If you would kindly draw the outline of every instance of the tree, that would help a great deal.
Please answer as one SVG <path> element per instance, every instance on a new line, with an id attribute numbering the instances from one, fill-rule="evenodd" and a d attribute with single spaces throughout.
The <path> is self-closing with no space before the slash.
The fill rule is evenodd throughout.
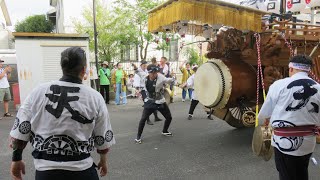
<path id="1" fill-rule="evenodd" d="M 200 62 L 200 57 L 198 51 L 193 47 L 186 47 L 186 49 L 184 51 L 184 55 L 188 57 L 188 62 L 191 64 L 197 64 L 202 63 L 204 62 Z"/>
<path id="2" fill-rule="evenodd" d="M 140 49 L 140 56 L 141 60 L 146 60 L 149 44 L 154 40 L 153 35 L 149 32 L 147 30 L 148 16 L 147 12 L 155 7 L 160 4 L 164 0 L 137 0 L 131 1 L 131 3 L 126 0 L 117 0 L 116 2 L 115 11 L 119 14 L 125 14 L 128 19 L 130 19 L 131 25 L 134 29 L 135 32 L 132 33 L 136 35 L 137 42 L 136 40 L 135 44 L 136 43 L 139 45 Z"/>
<path id="3" fill-rule="evenodd" d="M 54 27 L 53 23 L 47 19 L 45 15 L 33 15 L 35 16 L 30 16 L 25 19 L 22 21 L 17 23 L 15 27 L 15 31 L 18 32 L 38 32 L 49 33 L 53 31 Z"/>
<path id="4" fill-rule="evenodd" d="M 110 11 L 107 7 L 101 0 L 96 0 L 96 20 L 98 36 L 98 54 L 101 61 L 109 61 L 109 62 L 117 57 L 121 54 L 121 50 L 125 48 L 125 46 L 129 44 L 129 42 L 136 42 L 135 32 L 130 24 L 130 20 L 126 16 L 124 13 L 118 14 L 113 11 Z M 82 14 L 84 21 L 80 20 L 74 20 L 75 29 L 79 33 L 86 33 L 89 35 L 90 39 L 94 39 L 93 24 L 93 13 L 92 6 L 88 5 L 90 6 L 85 7 Z M 93 52 L 94 48 L 94 41 L 90 41 L 89 47 Z"/>

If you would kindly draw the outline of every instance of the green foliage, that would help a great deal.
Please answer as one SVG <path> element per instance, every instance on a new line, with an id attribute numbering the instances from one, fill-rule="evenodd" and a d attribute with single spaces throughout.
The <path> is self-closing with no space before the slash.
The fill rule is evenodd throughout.
<path id="1" fill-rule="evenodd" d="M 204 55 L 202 55 L 202 59 L 201 57 L 198 64 L 199 66 L 207 62 L 208 60 L 208 58 Z"/>
<path id="2" fill-rule="evenodd" d="M 145 61 L 147 54 L 147 50 L 149 43 L 153 41 L 153 35 L 147 31 L 147 21 L 148 17 L 147 12 L 160 3 L 158 1 L 150 0 L 135 0 L 134 2 L 130 3 L 125 0 L 117 0 L 113 3 L 113 7 L 109 8 L 104 4 L 102 0 L 96 0 L 96 20 L 98 35 L 98 50 L 100 61 L 110 61 L 115 59 L 120 56 L 121 52 L 129 45 L 134 46 L 139 44 L 141 59 Z M 90 6 L 84 8 L 82 15 L 85 21 L 74 21 L 75 28 L 78 33 L 87 33 L 93 41 L 90 41 L 90 50 L 94 51 L 93 15 L 92 7 Z"/>
<path id="3" fill-rule="evenodd" d="M 100 58 L 100 61 L 110 61 L 114 59 L 120 55 L 122 49 L 128 44 L 133 43 L 137 41 L 134 30 L 130 25 L 130 21 L 125 14 L 116 14 L 115 12 L 108 10 L 107 6 L 100 0 L 96 1 L 96 2 L 96 21 L 98 36 L 98 54 Z M 91 40 L 89 46 L 92 51 L 94 50 L 94 45 L 93 12 L 90 6 L 83 9 L 82 15 L 85 21 L 74 21 L 75 28 L 78 33 L 87 33 Z"/>
<path id="4" fill-rule="evenodd" d="M 186 47 L 186 49 L 184 51 L 184 55 L 188 57 L 188 62 L 191 64 L 197 64 L 201 63 L 200 64 L 204 62 L 200 62 L 200 58 L 199 53 L 195 48 L 191 47 Z"/>
<path id="5" fill-rule="evenodd" d="M 53 31 L 54 27 L 53 23 L 51 21 L 47 20 L 45 15 L 33 15 L 35 16 L 30 16 L 26 18 L 26 19 L 22 21 L 17 23 L 15 27 L 15 31 L 18 32 L 38 32 L 49 33 Z"/>
<path id="6" fill-rule="evenodd" d="M 160 4 L 164 0 L 136 0 L 129 2 L 126 0 L 116 0 L 115 3 L 115 12 L 118 14 L 125 14 L 128 19 L 130 20 L 130 24 L 134 30 L 133 31 L 133 32 L 136 36 L 137 40 L 135 43 L 139 45 L 140 49 L 140 59 L 145 60 L 147 56 L 147 50 L 150 43 L 153 42 L 154 38 L 152 34 L 151 33 L 147 31 L 148 16 L 147 12 L 155 7 Z"/>
<path id="7" fill-rule="evenodd" d="M 170 47 L 170 43 L 174 41 L 178 41 L 180 38 L 180 36 L 176 36 L 175 34 L 167 33 L 158 32 L 160 33 L 156 36 L 159 37 L 155 39 L 155 41 L 158 45 L 157 44 L 156 50 L 161 50 L 168 51 Z"/>
<path id="8" fill-rule="evenodd" d="M 156 50 L 161 50 L 168 51 L 170 46 L 167 42 L 159 42 L 156 48 Z"/>

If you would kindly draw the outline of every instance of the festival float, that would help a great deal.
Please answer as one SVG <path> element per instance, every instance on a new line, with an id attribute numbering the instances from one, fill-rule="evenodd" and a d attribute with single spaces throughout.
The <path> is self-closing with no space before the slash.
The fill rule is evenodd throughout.
<path id="1" fill-rule="evenodd" d="M 186 34 L 201 36 L 208 43 L 206 57 L 210 60 L 200 66 L 195 76 L 195 91 L 200 103 L 207 107 L 215 109 L 214 114 L 232 126 L 238 128 L 255 126 L 257 120 L 256 115 L 262 104 L 269 87 L 274 81 L 288 76 L 288 59 L 295 54 L 306 54 L 312 56 L 314 64 L 310 77 L 319 82 L 320 68 L 320 52 L 318 48 L 320 40 L 320 26 L 302 21 L 293 15 L 311 11 L 316 16 L 315 12 L 320 6 L 320 1 L 310 0 L 273 0 L 263 1 L 243 0 L 240 5 L 216 0 L 169 0 L 149 12 L 148 29 L 154 33 L 163 32 L 178 33 L 182 37 Z M 270 139 L 272 131 L 259 130 L 257 139 Z M 263 144 L 258 144 L 254 149 L 267 149 L 266 152 L 258 151 L 266 159 L 270 159 L 270 148 L 262 148 Z"/>

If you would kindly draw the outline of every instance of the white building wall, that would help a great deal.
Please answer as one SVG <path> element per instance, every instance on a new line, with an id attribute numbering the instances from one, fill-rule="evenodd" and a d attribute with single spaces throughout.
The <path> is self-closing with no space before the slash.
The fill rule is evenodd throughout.
<path id="1" fill-rule="evenodd" d="M 60 66 L 60 55 L 63 50 L 69 47 L 74 46 L 80 46 L 86 50 L 87 54 L 87 59 L 89 59 L 89 54 L 88 41 L 82 40 L 60 39 L 38 39 L 40 38 L 30 39 L 21 38 L 17 37 L 16 40 L 16 47 L 17 65 L 19 84 L 20 92 L 20 96 L 21 104 L 32 90 L 32 89 L 41 84 L 47 82 L 54 80 L 58 80 L 62 75 L 62 72 Z M 89 85 L 90 83 L 89 78 L 83 83 Z M 45 75 L 49 73 L 51 77 Z M 49 65 L 52 67 L 48 69 Z"/>
<path id="2" fill-rule="evenodd" d="M 11 40 L 12 42 L 11 37 L 12 39 L 11 35 L 12 37 L 11 33 L 12 34 L 9 30 L 4 29 L 0 29 L 0 49 L 9 49 L 13 48 L 11 46 Z"/>

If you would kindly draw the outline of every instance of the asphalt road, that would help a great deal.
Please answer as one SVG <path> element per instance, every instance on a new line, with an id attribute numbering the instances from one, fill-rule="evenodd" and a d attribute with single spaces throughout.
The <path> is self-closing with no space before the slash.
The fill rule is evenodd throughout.
<path id="1" fill-rule="evenodd" d="M 163 126 L 163 122 L 156 122 L 154 126 L 146 125 L 143 135 L 143 144 L 135 144 L 133 141 L 136 135 L 138 123 L 141 116 L 142 107 L 140 102 L 133 100 L 129 100 L 129 105 L 121 106 L 109 105 L 108 107 L 117 144 L 112 147 L 109 156 L 109 171 L 108 176 L 100 179 L 115 180 L 113 179 L 126 180 L 174 180 L 179 179 L 196 180 L 196 179 L 207 180 L 274 180 L 278 178 L 273 159 L 268 162 L 263 161 L 262 159 L 254 156 L 251 150 L 251 141 L 253 129 L 246 129 L 238 130 L 231 127 L 223 121 L 218 119 L 211 121 L 206 119 L 206 115 L 200 105 L 195 111 L 194 120 L 190 121 L 186 119 L 190 101 L 182 102 L 176 102 L 170 105 L 173 116 L 173 120 L 170 130 L 174 135 L 173 137 L 165 137 L 160 134 Z M 0 180 L 10 180 L 9 170 L 11 158 L 11 151 L 8 147 L 8 135 L 13 123 L 14 118 L 6 118 L 0 121 Z M 31 148 L 29 144 L 24 153 L 23 159 L 26 163 L 27 173 L 24 177 L 25 180 L 30 180 L 34 179 L 34 170 L 31 154 Z M 320 172 L 320 166 L 315 166 L 310 162 L 309 170 L 310 180 L 319 180 Z M 317 145 L 316 152 L 312 155 L 320 161 L 320 145 Z M 96 155 L 93 156 L 97 159 Z"/>

